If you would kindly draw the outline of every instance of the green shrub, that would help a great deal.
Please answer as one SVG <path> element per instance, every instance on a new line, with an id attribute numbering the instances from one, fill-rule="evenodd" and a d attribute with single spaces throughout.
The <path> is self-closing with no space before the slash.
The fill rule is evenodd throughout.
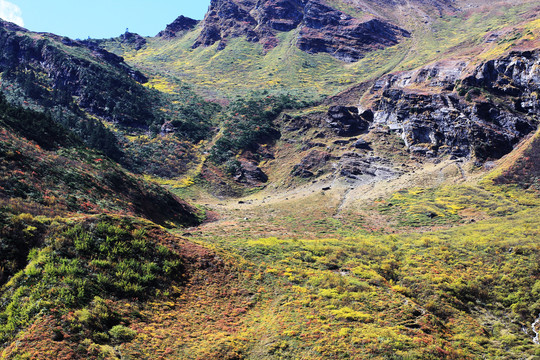
<path id="1" fill-rule="evenodd" d="M 128 342 L 132 340 L 136 337 L 137 333 L 136 331 L 122 325 L 116 325 L 109 330 L 109 334 L 112 338 L 118 342 Z"/>
<path id="2" fill-rule="evenodd" d="M 333 310 L 332 312 L 337 319 L 341 319 L 349 321 L 369 322 L 372 321 L 372 317 L 368 314 L 363 313 L 358 311 L 356 311 L 348 307 L 345 307 L 338 310 Z"/>
<path id="3" fill-rule="evenodd" d="M 253 92 L 248 96 L 231 103 L 227 111 L 223 116 L 222 129 L 222 135 L 215 143 L 210 152 L 210 159 L 219 165 L 226 162 L 239 152 L 246 151 L 256 152 L 258 145 L 261 144 L 271 142 L 279 138 L 280 134 L 274 124 L 276 118 L 284 109 L 293 109 L 306 106 L 307 104 L 298 100 L 289 94 L 285 94 L 266 96 L 266 94 Z M 234 162 L 226 166 L 228 171 L 233 170 Z"/>

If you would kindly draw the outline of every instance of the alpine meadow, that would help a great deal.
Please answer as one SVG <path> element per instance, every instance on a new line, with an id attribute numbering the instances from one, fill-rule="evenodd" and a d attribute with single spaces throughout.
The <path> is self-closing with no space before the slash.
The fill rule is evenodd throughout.
<path id="1" fill-rule="evenodd" d="M 73 39 L 55 34 L 34 32 L 0 19 L 0 359 L 191 359 L 195 360 L 346 359 L 410 360 L 439 359 L 540 359 L 540 3 L 531 0 L 212 0 L 202 21 L 181 15 L 152 38 L 127 31 L 110 39 Z"/>

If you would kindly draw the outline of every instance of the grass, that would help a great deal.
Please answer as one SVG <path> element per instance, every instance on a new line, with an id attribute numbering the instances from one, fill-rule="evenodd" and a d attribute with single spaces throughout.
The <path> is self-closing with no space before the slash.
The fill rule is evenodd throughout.
<path id="1" fill-rule="evenodd" d="M 398 70 L 409 70 L 433 61 L 453 56 L 459 57 L 464 56 L 475 59 L 477 55 L 479 60 L 485 60 L 492 59 L 500 55 L 517 41 L 511 41 L 508 46 L 502 47 L 498 44 L 492 46 L 484 43 L 484 36 L 490 32 L 506 29 L 524 22 L 524 15 L 534 8 L 535 2 L 516 5 L 502 5 L 498 7 L 487 8 L 483 11 L 466 11 L 451 15 L 445 15 L 431 23 L 429 29 L 418 28 L 415 32 L 415 43 L 414 48 L 404 61 L 399 65 Z"/>
<path id="2" fill-rule="evenodd" d="M 531 341 L 530 326 L 540 311 L 540 304 L 535 295 L 538 289 L 540 220 L 537 215 L 539 203 L 538 193 L 512 185 L 495 185 L 496 172 L 480 181 L 403 190 L 381 199 L 359 211 L 346 211 L 338 218 L 332 216 L 340 200 L 332 191 L 278 200 L 261 194 L 253 198 L 254 204 L 219 208 L 228 215 L 219 222 L 189 232 L 192 239 L 235 259 L 258 285 L 257 301 L 250 310 L 237 316 L 234 335 L 222 335 L 234 344 L 228 343 L 225 353 L 243 358 L 295 358 L 318 359 L 328 358 L 473 359 L 481 357 L 517 359 L 524 355 L 534 358 L 537 352 Z M 359 213 L 381 212 L 386 216 L 385 222 L 397 221 L 391 232 L 371 223 L 373 216 L 359 217 Z M 175 346 L 185 349 L 178 353 L 187 358 L 196 358 L 202 353 L 175 342 Z M 196 336 L 199 347 L 206 348 L 217 339 L 203 334 Z M 209 312 L 212 307 L 202 307 L 202 314 Z M 427 211 L 436 215 L 422 217 Z"/>
<path id="3" fill-rule="evenodd" d="M 535 207 L 516 209 L 510 214 L 494 214 L 493 218 L 475 223 L 432 232 L 395 234 L 367 233 L 333 239 L 320 234 L 318 239 L 280 237 L 258 238 L 248 232 L 244 238 L 240 229 L 233 233 L 226 231 L 195 239 L 248 262 L 250 271 L 254 271 L 260 284 L 276 303 L 265 305 L 264 300 L 240 322 L 239 332 L 247 331 L 243 345 L 243 357 L 252 358 L 255 350 L 260 357 L 279 356 L 297 358 L 377 358 L 397 354 L 403 358 L 476 358 L 480 355 L 518 357 L 522 354 L 533 355 L 535 350 L 529 337 L 524 334 L 518 324 L 531 324 L 540 304 L 530 292 L 538 280 L 538 239 L 540 227 Z M 265 333 L 255 333 L 253 328 L 261 317 L 266 320 Z M 255 232 L 258 227 L 269 227 L 254 217 L 249 225 Z M 478 206 L 488 213 L 492 205 L 480 201 Z M 334 228 L 327 222 L 327 236 L 337 235 Z M 273 339 L 263 352 L 260 348 L 266 339 Z M 428 196 L 415 201 L 430 203 Z M 478 200 L 484 196 L 479 190 Z M 533 195 L 523 193 L 525 199 Z"/>
<path id="4" fill-rule="evenodd" d="M 4 340 L 2 357 L 106 358 L 119 355 L 136 358 L 201 358 L 258 359 L 271 358 L 474 359 L 479 357 L 516 359 L 537 354 L 531 335 L 523 332 L 540 313 L 537 294 L 540 271 L 538 193 L 509 184 L 497 185 L 492 181 L 500 172 L 476 182 L 404 190 L 335 216 L 342 200 L 338 191 L 293 194 L 287 199 L 264 192 L 252 195 L 258 203 L 240 204 L 214 199 L 225 218 L 200 228 L 180 231 L 194 242 L 168 235 L 151 224 L 130 218 L 109 216 L 67 220 L 27 215 L 1 218 L 4 229 L 36 248 L 2 289 L 5 306 L 0 317 Z M 398 221 L 392 232 L 371 223 L 370 213 L 388 217 L 385 222 Z M 417 217 L 427 210 L 437 216 Z"/>
<path id="5" fill-rule="evenodd" d="M 381 200 L 378 208 L 380 212 L 398 219 L 398 224 L 402 226 L 432 226 L 438 224 L 445 224 L 460 223 L 467 220 L 468 215 L 482 215 L 490 217 L 507 215 L 540 205 L 535 193 L 521 190 L 514 185 L 497 187 L 485 182 L 479 186 L 448 186 L 433 189 L 411 188 L 396 193 L 388 200 Z"/>
<path id="6" fill-rule="evenodd" d="M 186 37 L 176 40 L 149 39 L 149 47 L 134 54 L 126 54 L 126 61 L 158 77 L 161 69 L 166 69 L 177 78 L 194 85 L 196 89 L 207 97 L 228 97 L 241 96 L 249 92 L 263 88 L 272 93 L 279 93 L 285 90 L 304 99 L 311 99 L 334 94 L 350 85 L 386 72 L 396 66 L 402 58 L 406 48 L 402 46 L 393 47 L 367 54 L 365 58 L 355 64 L 345 64 L 326 54 L 309 55 L 299 50 L 295 47 L 296 31 L 278 34 L 280 45 L 265 54 L 260 44 L 248 42 L 241 38 L 231 39 L 223 51 L 217 51 L 218 44 L 205 48 L 190 49 L 190 47 L 198 32 L 189 33 Z M 289 76 L 292 72 L 297 76 Z"/>

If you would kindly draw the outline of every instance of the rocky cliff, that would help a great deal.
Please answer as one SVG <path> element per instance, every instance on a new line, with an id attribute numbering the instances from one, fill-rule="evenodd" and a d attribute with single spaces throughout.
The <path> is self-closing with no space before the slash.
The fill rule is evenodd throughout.
<path id="1" fill-rule="evenodd" d="M 309 53 L 328 53 L 341 60 L 348 62 L 354 62 L 362 58 L 364 54 L 370 51 L 396 45 L 402 37 L 410 36 L 408 32 L 379 19 L 369 16 L 360 19 L 354 18 L 332 8 L 316 2 L 308 2 L 304 9 L 303 26 L 300 31 L 297 45 L 300 49 Z"/>
<path id="2" fill-rule="evenodd" d="M 328 53 L 341 60 L 348 62 L 353 62 L 363 57 L 365 53 L 373 50 L 395 45 L 404 37 L 410 36 L 408 32 L 381 19 L 366 15 L 361 18 L 354 18 L 319 1 L 291 0 L 271 0 L 254 2 L 249 0 L 213 0 L 203 22 L 203 29 L 193 47 L 208 46 L 220 41 L 219 48 L 224 48 L 230 38 L 239 37 L 244 37 L 249 41 L 262 43 L 266 50 L 270 50 L 278 44 L 277 33 L 295 30 L 299 31 L 297 44 L 298 48 L 309 53 Z"/>
<path id="3" fill-rule="evenodd" d="M 471 160 L 480 165 L 510 153 L 518 143 L 537 129 L 540 123 L 540 50 L 532 51 L 515 51 L 494 60 L 476 63 L 461 59 L 448 59 L 411 71 L 388 74 L 370 83 L 360 85 L 326 101 L 327 110 L 299 116 L 284 115 L 279 119 L 284 141 L 298 145 L 299 152 L 289 174 L 294 178 L 341 178 L 358 185 L 389 179 L 410 171 L 409 165 L 420 164 L 427 160 L 437 162 L 444 158 L 458 161 Z M 527 155 L 522 170 L 513 170 L 503 181 L 510 181 L 518 175 L 528 179 L 527 184 L 535 184 L 537 173 L 533 155 Z"/>
<path id="4" fill-rule="evenodd" d="M 478 159 L 499 158 L 508 153 L 519 140 L 537 128 L 539 113 L 538 91 L 540 86 L 540 51 L 512 52 L 499 59 L 485 62 L 471 70 L 466 70 L 466 63 L 439 64 L 413 72 L 386 76 L 376 82 L 370 91 L 376 95 L 373 106 L 374 118 L 374 126 L 388 126 L 391 130 L 399 132 L 407 147 L 412 153 L 423 154 L 430 156 L 449 154 L 460 157 L 475 155 Z M 429 85 L 419 91 L 418 84 Z"/>

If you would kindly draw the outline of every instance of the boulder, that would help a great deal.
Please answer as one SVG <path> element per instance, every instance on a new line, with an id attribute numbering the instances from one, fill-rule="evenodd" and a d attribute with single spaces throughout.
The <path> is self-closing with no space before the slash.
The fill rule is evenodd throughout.
<path id="1" fill-rule="evenodd" d="M 251 185 L 258 185 L 264 183 L 268 181 L 268 177 L 255 163 L 248 161 L 240 160 L 240 165 L 234 176 L 235 181 Z"/>
<path id="2" fill-rule="evenodd" d="M 326 121 L 329 127 L 339 136 L 352 136 L 357 135 L 367 130 L 369 126 L 369 122 L 365 119 L 370 117 L 367 115 L 361 116 L 358 107 L 351 107 L 341 106 L 333 106 L 329 109 L 326 117 Z"/>
<path id="3" fill-rule="evenodd" d="M 322 168 L 332 157 L 330 153 L 317 150 L 311 150 L 300 162 L 294 166 L 291 175 L 298 177 L 307 178 L 315 176 L 312 170 Z"/>

